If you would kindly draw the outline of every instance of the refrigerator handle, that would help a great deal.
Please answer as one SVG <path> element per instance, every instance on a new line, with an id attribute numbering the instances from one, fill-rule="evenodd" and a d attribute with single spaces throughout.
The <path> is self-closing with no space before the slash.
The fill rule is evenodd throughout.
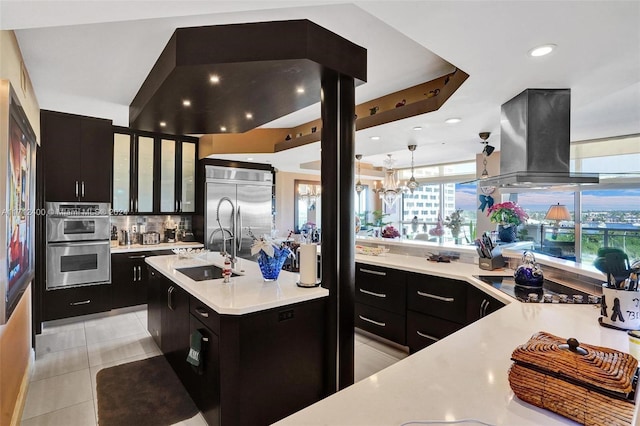
<path id="1" fill-rule="evenodd" d="M 238 203 L 236 218 L 237 227 L 236 232 L 237 250 L 240 251 L 242 250 L 242 240 L 243 236 L 242 231 L 242 217 L 240 209 L 240 205 Z"/>

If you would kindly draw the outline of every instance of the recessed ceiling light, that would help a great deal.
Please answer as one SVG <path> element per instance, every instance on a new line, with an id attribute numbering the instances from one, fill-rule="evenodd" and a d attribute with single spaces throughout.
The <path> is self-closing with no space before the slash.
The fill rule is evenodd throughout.
<path id="1" fill-rule="evenodd" d="M 548 54 L 552 52 L 556 46 L 555 44 L 547 44 L 545 45 L 539 46 L 532 49 L 528 52 L 530 56 L 535 57 L 543 56 Z"/>
<path id="2" fill-rule="evenodd" d="M 460 118 L 454 117 L 453 118 L 449 118 L 445 120 L 445 123 L 450 124 L 454 124 L 458 123 L 462 121 Z"/>
<path id="3" fill-rule="evenodd" d="M 249 157 L 248 156 L 247 161 L 252 161 L 253 159 L 253 157 Z"/>
<path id="4" fill-rule="evenodd" d="M 246 113 L 245 115 L 246 119 L 251 119 L 253 118 L 253 114 L 251 113 Z"/>
<path id="5" fill-rule="evenodd" d="M 191 106 L 191 104 L 190 100 L 186 99 L 182 101 L 183 106 L 187 107 L 190 106 Z"/>
<path id="6" fill-rule="evenodd" d="M 221 126 L 220 129 L 220 131 L 225 132 L 227 131 L 227 128 L 225 126 Z"/>
<path id="7" fill-rule="evenodd" d="M 210 82 L 216 84 L 220 82 L 220 79 L 218 75 L 211 75 L 210 78 Z"/>
<path id="8" fill-rule="evenodd" d="M 296 90 L 296 92 L 300 94 L 305 93 L 305 89 L 302 87 L 298 87 Z"/>
<path id="9" fill-rule="evenodd" d="M 422 127 L 420 126 L 417 126 L 413 127 L 413 130 L 416 131 L 421 131 L 422 129 Z"/>
<path id="10" fill-rule="evenodd" d="M 162 127 L 165 127 L 166 126 L 166 122 L 162 121 L 158 124 Z"/>
<path id="11" fill-rule="evenodd" d="M 378 136 L 371 136 L 370 139 L 373 140 L 380 140 L 380 137 Z"/>

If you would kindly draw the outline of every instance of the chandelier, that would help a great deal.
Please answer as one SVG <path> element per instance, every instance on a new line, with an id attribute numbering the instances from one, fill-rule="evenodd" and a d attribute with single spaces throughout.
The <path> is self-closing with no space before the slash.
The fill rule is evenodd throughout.
<path id="1" fill-rule="evenodd" d="M 388 158 L 384 160 L 383 165 L 385 168 L 385 175 L 382 187 L 375 189 L 375 191 L 388 207 L 392 207 L 405 190 L 405 188 L 401 185 L 394 167 L 395 161 L 391 158 L 391 154 L 387 154 Z"/>
<path id="2" fill-rule="evenodd" d="M 364 185 L 362 185 L 360 176 L 361 174 L 360 159 L 361 161 L 362 155 L 357 153 L 356 158 L 358 163 L 357 164 L 357 168 L 358 178 L 357 182 L 355 186 L 355 189 L 359 197 L 360 193 L 364 190 Z"/>
<path id="3" fill-rule="evenodd" d="M 321 185 L 304 184 L 306 185 L 299 185 L 298 192 L 299 190 L 299 198 L 308 206 L 314 206 L 321 193 Z"/>
<path id="4" fill-rule="evenodd" d="M 408 149 L 410 150 L 411 154 L 411 176 L 407 184 L 407 188 L 408 188 L 411 194 L 413 194 L 414 190 L 418 188 L 419 185 L 414 176 L 414 151 L 415 151 L 417 147 L 418 146 L 414 144 L 412 145 L 408 145 Z"/>

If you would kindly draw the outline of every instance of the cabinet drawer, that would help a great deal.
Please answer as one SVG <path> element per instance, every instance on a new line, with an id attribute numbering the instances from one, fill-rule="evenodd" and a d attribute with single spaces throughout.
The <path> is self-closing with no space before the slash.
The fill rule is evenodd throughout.
<path id="1" fill-rule="evenodd" d="M 191 296 L 190 301 L 190 313 L 199 320 L 214 333 L 219 334 L 220 332 L 220 323 L 219 314 L 196 298 Z"/>
<path id="2" fill-rule="evenodd" d="M 355 303 L 355 327 L 362 329 L 387 339 L 403 345 L 405 344 L 405 316 L 397 314 L 373 307 L 359 303 Z"/>
<path id="3" fill-rule="evenodd" d="M 410 348 L 412 353 L 432 344 L 463 327 L 464 325 L 411 311 L 407 311 L 407 344 Z"/>
<path id="4" fill-rule="evenodd" d="M 406 308 L 406 272 L 361 264 L 356 264 L 355 295 L 355 301 L 396 313 L 404 315 Z"/>
<path id="5" fill-rule="evenodd" d="M 467 283 L 450 279 L 425 275 L 409 274 L 407 280 L 407 289 L 408 293 L 407 298 L 408 309 L 429 315 L 456 322 L 463 324 L 466 320 L 466 301 Z"/>
<path id="6" fill-rule="evenodd" d="M 64 289 L 50 290 L 45 292 L 43 304 L 44 321 L 72 317 L 111 310 L 112 301 L 111 284 L 101 284 L 103 285 L 86 286 Z"/>

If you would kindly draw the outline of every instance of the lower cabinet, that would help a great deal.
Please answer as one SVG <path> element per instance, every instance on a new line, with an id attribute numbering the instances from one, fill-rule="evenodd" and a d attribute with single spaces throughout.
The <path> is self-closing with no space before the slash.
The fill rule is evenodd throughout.
<path id="1" fill-rule="evenodd" d="M 112 299 L 111 284 L 103 284 L 99 285 L 93 285 L 50 290 L 44 291 L 43 302 L 43 321 L 47 321 L 89 314 L 108 311 L 112 308 Z"/>
<path id="2" fill-rule="evenodd" d="M 407 346 L 409 346 L 412 353 L 430 345 L 464 327 L 464 325 L 432 316 L 412 311 L 407 311 Z"/>
<path id="3" fill-rule="evenodd" d="M 469 283 L 453 279 L 397 270 L 371 265 L 356 263 L 355 300 L 355 326 L 363 330 L 408 347 L 412 353 L 432 344 L 484 316 L 501 308 L 505 305 Z"/>
<path id="4" fill-rule="evenodd" d="M 504 303 L 485 293 L 479 289 L 471 285 L 468 286 L 467 301 L 467 323 L 469 324 L 505 306 Z"/>
<path id="5" fill-rule="evenodd" d="M 169 254 L 173 253 L 169 250 L 157 250 L 152 251 L 121 253 L 116 253 L 111 255 L 111 269 L 113 296 L 113 308 L 118 308 L 138 305 L 147 303 L 148 279 L 148 269 L 144 260 L 150 256 Z"/>
<path id="6" fill-rule="evenodd" d="M 210 425 L 252 425 L 271 424 L 319 400 L 324 397 L 325 301 L 320 299 L 243 315 L 221 315 L 184 291 L 154 269 L 149 267 L 148 329 Z M 186 361 L 189 350 L 191 334 L 197 329 L 203 337 L 201 348 L 201 366 L 194 368 Z"/>

